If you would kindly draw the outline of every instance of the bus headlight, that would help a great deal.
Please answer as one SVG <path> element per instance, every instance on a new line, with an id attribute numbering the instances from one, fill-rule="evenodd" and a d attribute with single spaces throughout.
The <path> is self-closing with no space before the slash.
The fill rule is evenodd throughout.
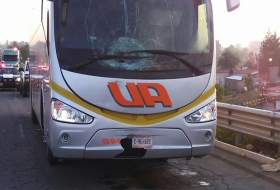
<path id="1" fill-rule="evenodd" d="M 188 123 L 194 123 L 205 122 L 209 121 L 216 120 L 217 111 L 216 100 L 215 100 L 211 102 L 204 107 L 198 110 L 185 118 Z"/>
<path id="2" fill-rule="evenodd" d="M 76 123 L 90 123 L 93 121 L 93 117 L 90 116 L 68 105 L 58 100 L 54 99 L 53 99 L 51 103 L 52 117 L 55 120 L 63 122 Z"/>

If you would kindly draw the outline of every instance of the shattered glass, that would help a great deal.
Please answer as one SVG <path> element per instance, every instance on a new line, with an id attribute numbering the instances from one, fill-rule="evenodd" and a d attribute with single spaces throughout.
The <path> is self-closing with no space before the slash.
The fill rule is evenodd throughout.
<path id="1" fill-rule="evenodd" d="M 180 57 L 199 69 L 200 69 L 202 74 L 205 70 L 204 65 L 208 65 L 212 63 L 212 26 L 211 15 L 209 15 L 207 9 L 209 2 L 202 0 L 86 0 L 82 1 L 78 0 L 63 0 L 59 1 L 55 1 L 55 36 L 58 59 L 63 60 L 60 64 L 74 64 L 83 62 L 94 56 L 113 55 L 121 55 L 128 51 L 151 50 L 162 50 L 187 53 L 189 55 Z M 168 55 L 161 54 L 159 55 L 153 54 L 153 58 L 148 59 L 149 53 L 134 53 L 129 56 L 137 56 L 144 57 L 140 59 L 122 60 L 118 59 L 100 60 L 86 66 L 87 70 L 126 71 L 186 71 L 192 76 L 191 69 L 177 59 Z"/>

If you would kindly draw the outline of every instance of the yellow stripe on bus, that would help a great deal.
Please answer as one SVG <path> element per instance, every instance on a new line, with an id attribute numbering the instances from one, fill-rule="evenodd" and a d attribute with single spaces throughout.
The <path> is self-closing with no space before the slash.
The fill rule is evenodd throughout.
<path id="1" fill-rule="evenodd" d="M 187 111 L 188 110 L 198 105 L 207 99 L 215 93 L 215 86 L 212 87 L 207 91 L 198 97 L 196 100 L 185 106 L 177 109 L 161 113 L 151 114 L 132 114 L 124 113 L 113 111 L 106 109 L 100 108 L 96 106 L 90 104 L 84 101 L 77 96 L 71 92 L 58 85 L 54 82 L 50 80 L 51 88 L 58 93 L 66 98 L 87 109 L 98 114 L 110 119 L 123 123 L 131 125 L 137 125 L 141 126 L 155 124 L 172 118 Z"/>

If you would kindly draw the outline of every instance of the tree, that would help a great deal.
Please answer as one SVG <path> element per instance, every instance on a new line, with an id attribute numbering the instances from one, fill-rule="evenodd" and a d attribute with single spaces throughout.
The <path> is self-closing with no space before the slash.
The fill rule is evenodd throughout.
<path id="1" fill-rule="evenodd" d="M 225 48 L 220 57 L 218 60 L 218 66 L 222 69 L 226 69 L 235 68 L 236 64 L 237 66 L 239 62 L 240 64 L 240 60 L 238 52 L 233 46 L 229 46 L 231 47 Z"/>
<path id="2" fill-rule="evenodd" d="M 222 102 L 223 101 L 224 93 L 224 89 L 221 85 L 217 84 L 216 85 L 216 94 L 217 100 L 218 102 Z"/>
<path id="3" fill-rule="evenodd" d="M 246 64 L 247 60 L 250 50 L 248 48 L 245 48 L 241 49 L 239 53 L 240 61 L 244 67 Z"/>
<path id="4" fill-rule="evenodd" d="M 26 45 L 20 46 L 19 50 L 20 52 L 21 57 L 23 62 L 25 62 L 29 56 L 29 46 L 27 43 Z"/>
<path id="5" fill-rule="evenodd" d="M 9 49 L 12 48 L 17 48 L 20 52 L 21 61 L 24 62 L 26 61 L 29 55 L 29 46 L 27 42 L 23 42 L 23 41 L 18 43 L 17 41 L 13 41 L 9 43 L 10 42 L 6 41 L 6 44 L 10 43 L 9 44 L 11 45 L 7 45 L 7 49 L 8 47 Z"/>
<path id="6" fill-rule="evenodd" d="M 268 73 L 270 65 L 271 66 L 277 66 L 280 59 L 280 40 L 275 31 L 273 35 L 270 31 L 270 29 L 268 29 L 268 31 L 265 36 L 263 41 L 261 43 L 258 55 L 257 56 L 258 61 L 259 65 L 259 73 L 262 78 L 266 77 Z"/>
<path id="7" fill-rule="evenodd" d="M 216 40 L 216 56 L 217 60 L 221 55 L 222 53 L 222 49 L 223 49 L 220 43 L 219 44 L 219 40 Z"/>
<path id="8" fill-rule="evenodd" d="M 248 90 L 252 90 L 253 88 L 252 89 L 253 83 L 253 78 L 252 74 L 248 73 L 247 75 L 242 77 L 242 79 L 245 83 L 246 86 Z"/>
<path id="9" fill-rule="evenodd" d="M 19 48 L 17 43 L 18 42 L 14 41 L 10 43 L 10 45 L 11 43 L 10 48 L 14 49 L 12 48 L 17 48 L 18 49 Z"/>
<path id="10" fill-rule="evenodd" d="M 247 57 L 247 59 L 244 65 L 249 68 L 252 69 L 256 69 L 257 67 L 257 66 L 254 53 L 252 51 L 250 52 L 249 53 Z"/>
<path id="11" fill-rule="evenodd" d="M 279 59 L 278 66 L 278 76 L 280 76 L 280 61 Z"/>

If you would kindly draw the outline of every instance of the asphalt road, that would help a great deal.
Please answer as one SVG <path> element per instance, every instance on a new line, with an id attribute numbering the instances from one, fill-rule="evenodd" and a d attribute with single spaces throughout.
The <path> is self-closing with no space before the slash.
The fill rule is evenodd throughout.
<path id="1" fill-rule="evenodd" d="M 125 189 L 139 189 L 150 190 L 166 189 L 223 190 L 227 189 L 236 190 L 280 190 L 280 173 L 273 173 L 265 172 L 260 169 L 261 164 L 224 151 L 215 147 L 212 154 L 200 159 L 191 159 L 189 162 L 184 159 L 170 159 L 166 162 L 161 161 L 143 160 L 67 160 L 58 165 L 53 166 L 49 166 L 46 159 L 46 146 L 43 142 L 42 133 L 37 125 L 32 124 L 30 116 L 29 98 L 23 98 L 16 90 L 6 90 L 0 89 L 0 190 L 21 189 L 44 189 L 48 190 L 80 189 L 84 190 L 91 189 L 102 189 L 100 190 L 114 189 L 118 190 Z"/>

